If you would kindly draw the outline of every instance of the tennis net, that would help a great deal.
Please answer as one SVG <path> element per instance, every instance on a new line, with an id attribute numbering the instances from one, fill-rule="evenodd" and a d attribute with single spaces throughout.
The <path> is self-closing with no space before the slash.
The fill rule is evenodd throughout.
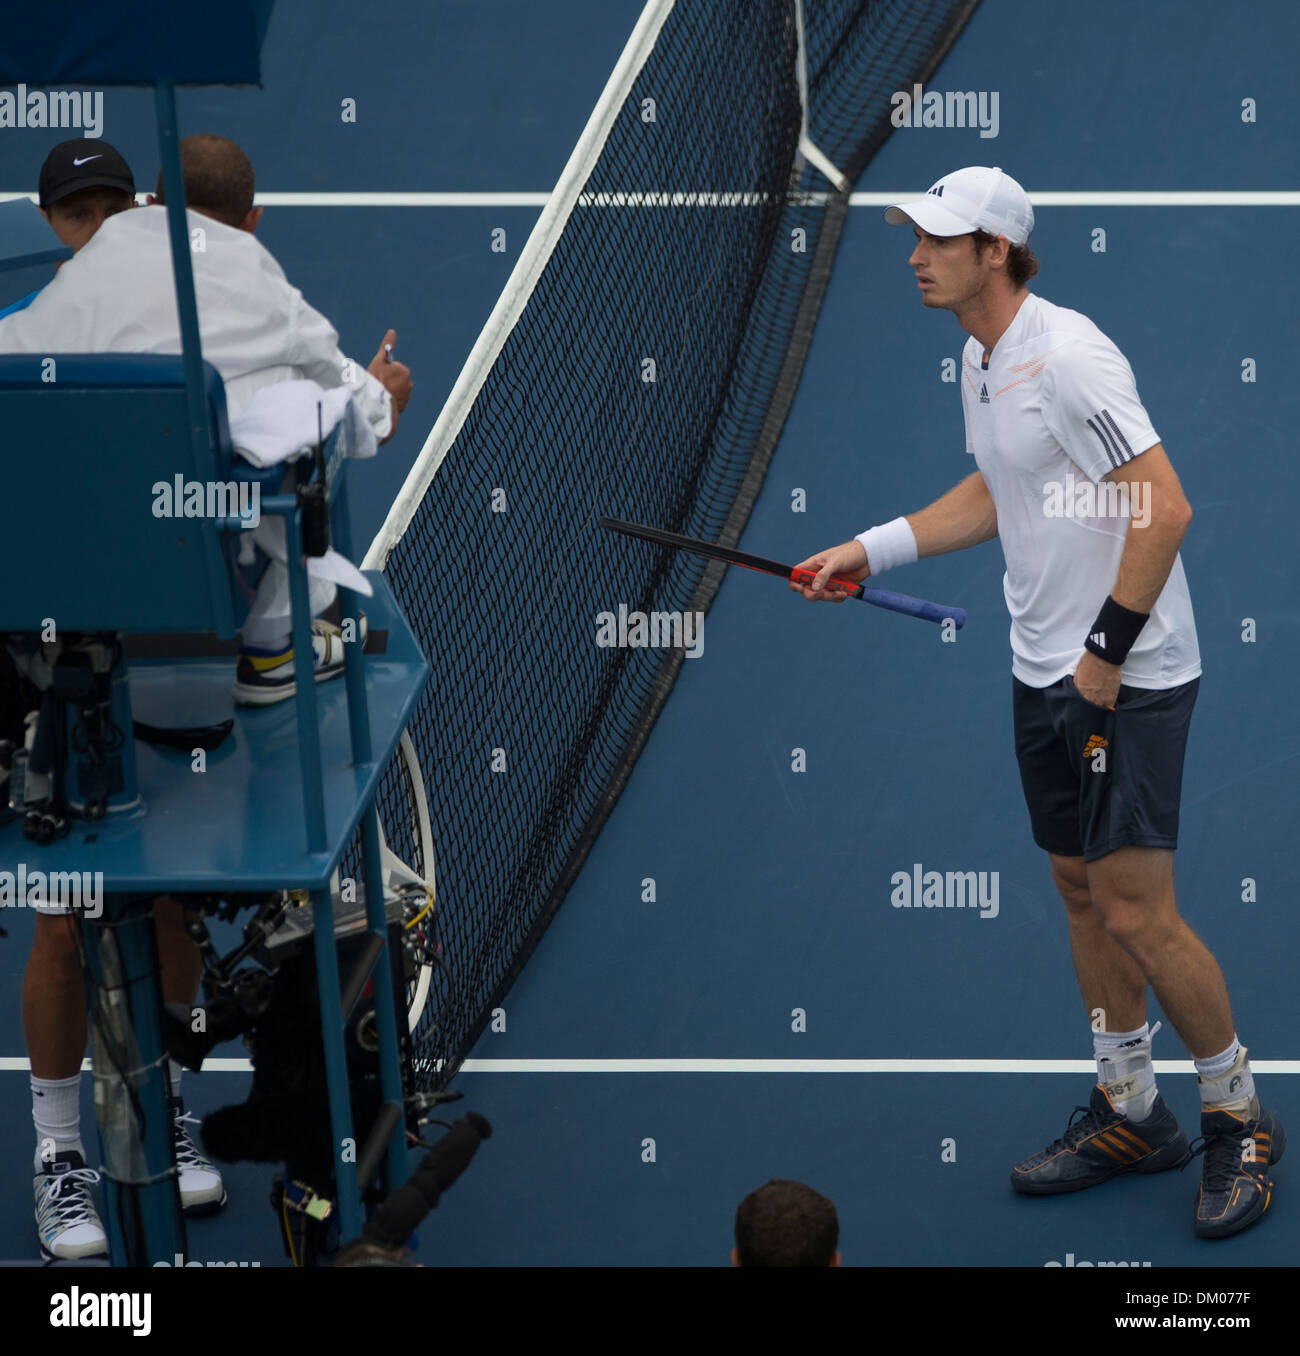
<path id="1" fill-rule="evenodd" d="M 978 0 L 768 0 L 754 4 L 650 0 L 434 429 L 365 561 L 384 570 L 433 666 L 433 678 L 412 719 L 407 759 L 385 774 L 378 801 L 388 847 L 423 876 L 437 863 L 437 895 L 414 1041 L 418 1082 L 425 1091 L 448 1083 L 551 921 L 619 794 L 679 670 L 685 649 L 597 645 L 597 612 L 703 614 L 719 585 L 723 567 L 596 528 L 604 513 L 735 546 L 756 497 L 796 390 L 848 206 L 848 188 L 890 132 L 890 93 L 928 79 Z M 411 801 L 422 780 L 427 818 Z"/>

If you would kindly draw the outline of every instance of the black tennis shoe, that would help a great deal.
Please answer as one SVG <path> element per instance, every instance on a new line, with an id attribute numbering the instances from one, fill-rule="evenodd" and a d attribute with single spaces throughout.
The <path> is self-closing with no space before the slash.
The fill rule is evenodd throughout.
<path id="1" fill-rule="evenodd" d="M 1016 1164 L 1010 1175 L 1013 1189 L 1026 1194 L 1058 1194 L 1085 1189 L 1129 1172 L 1152 1173 L 1182 1166 L 1190 1158 L 1189 1141 L 1161 1096 L 1157 1096 L 1149 1118 L 1137 1122 L 1116 1111 L 1100 1084 L 1093 1089 L 1089 1106 L 1076 1106 L 1063 1136 L 1041 1151 Z"/>
<path id="2" fill-rule="evenodd" d="M 1220 1109 L 1202 1113 L 1202 1137 L 1192 1147 L 1192 1154 L 1203 1154 L 1202 1177 L 1194 1219 L 1195 1233 L 1204 1238 L 1222 1238 L 1236 1233 L 1256 1222 L 1269 1207 L 1274 1184 L 1269 1171 L 1283 1156 L 1286 1140 L 1284 1129 L 1277 1118 L 1254 1103 L 1254 1117 Z"/>

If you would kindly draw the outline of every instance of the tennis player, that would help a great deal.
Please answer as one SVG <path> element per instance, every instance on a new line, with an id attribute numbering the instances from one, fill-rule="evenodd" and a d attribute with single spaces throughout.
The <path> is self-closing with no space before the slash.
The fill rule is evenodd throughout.
<path id="1" fill-rule="evenodd" d="M 1130 1172 L 1160 1172 L 1205 1154 L 1193 1228 L 1204 1238 L 1228 1237 L 1258 1220 L 1269 1206 L 1285 1136 L 1277 1117 L 1261 1108 L 1219 965 L 1176 909 L 1173 868 L 1185 743 L 1201 670 L 1191 602 L 1178 550 L 1192 514 L 1120 350 L 1088 318 L 1027 291 L 1038 264 L 1028 245 L 1034 214 L 1022 187 L 998 168 L 968 167 L 940 178 L 921 199 L 888 207 L 886 222 L 912 225 L 916 244 L 909 261 L 926 307 L 952 311 L 969 337 L 961 358 L 966 447 L 977 468 L 935 503 L 801 562 L 817 575 L 810 587 L 790 586 L 810 600 L 842 602 L 847 594 L 825 586 L 832 573 L 862 579 L 909 562 L 1001 538 L 1011 630 L 1015 743 L 1034 840 L 1045 851 L 1066 910 L 1075 969 L 1087 1013 L 1103 1015 L 1093 1036 L 1099 1083 L 1058 1139 L 1012 1168 L 1014 1189 L 1029 1194 L 1070 1193 Z M 1145 1002 L 1148 984 L 1196 1062 L 1204 1139 L 1194 1149 L 1156 1088 Z M 1092 500 L 1070 492 L 1086 480 Z"/>

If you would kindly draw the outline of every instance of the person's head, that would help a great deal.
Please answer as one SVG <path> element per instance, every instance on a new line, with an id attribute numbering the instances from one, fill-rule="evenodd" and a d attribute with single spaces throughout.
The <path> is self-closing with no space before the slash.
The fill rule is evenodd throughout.
<path id="1" fill-rule="evenodd" d="M 884 217 L 891 224 L 912 224 L 917 242 L 908 262 L 916 274 L 926 306 L 960 312 L 989 298 L 990 294 L 1019 295 L 1039 268 L 1028 242 L 1034 223 L 1033 209 L 1021 186 L 998 168 L 966 167 L 938 180 L 921 200 L 889 206 Z"/>
<path id="2" fill-rule="evenodd" d="M 732 1265 L 739 1267 L 823 1267 L 840 1265 L 838 1216 L 832 1202 L 804 1184 L 790 1180 L 774 1179 L 745 1198 L 738 1206 L 735 1223 L 735 1246 L 732 1251 Z"/>
<path id="3" fill-rule="evenodd" d="M 197 134 L 181 140 L 179 147 L 184 188 L 187 207 L 235 228 L 253 232 L 260 220 L 262 209 L 254 206 L 255 180 L 253 166 L 244 151 L 232 140 L 212 134 Z M 152 201 L 163 204 L 165 200 L 163 180 L 160 172 Z"/>
<path id="4" fill-rule="evenodd" d="M 90 240 L 108 217 L 135 206 L 135 190 L 132 172 L 124 158 L 112 145 L 100 139 L 78 138 L 57 144 L 47 156 L 40 173 L 38 188 L 39 206 L 60 241 L 76 253 Z"/>

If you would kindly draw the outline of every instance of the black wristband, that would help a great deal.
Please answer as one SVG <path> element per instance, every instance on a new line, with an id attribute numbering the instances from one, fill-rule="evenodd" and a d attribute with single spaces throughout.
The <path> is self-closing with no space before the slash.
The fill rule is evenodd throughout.
<path id="1" fill-rule="evenodd" d="M 1126 609 L 1108 595 L 1085 642 L 1085 649 L 1108 663 L 1122 666 L 1150 615 Z"/>

